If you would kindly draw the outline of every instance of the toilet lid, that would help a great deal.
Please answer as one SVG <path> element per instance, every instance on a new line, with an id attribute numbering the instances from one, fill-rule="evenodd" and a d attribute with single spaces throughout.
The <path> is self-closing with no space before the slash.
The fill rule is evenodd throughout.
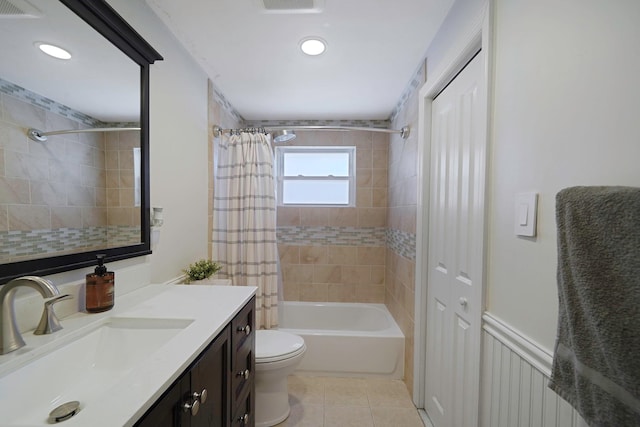
<path id="1" fill-rule="evenodd" d="M 296 356 L 306 349 L 305 343 L 302 337 L 290 333 L 274 330 L 258 330 L 256 333 L 255 351 L 256 355 L 256 362 L 271 362 L 285 359 Z"/>

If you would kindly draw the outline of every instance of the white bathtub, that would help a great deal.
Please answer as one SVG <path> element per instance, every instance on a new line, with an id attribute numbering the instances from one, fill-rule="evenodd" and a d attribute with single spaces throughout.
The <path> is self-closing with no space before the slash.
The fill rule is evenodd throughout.
<path id="1" fill-rule="evenodd" d="M 279 329 L 302 336 L 307 346 L 307 351 L 296 372 L 305 374 L 339 376 L 356 376 L 363 377 L 376 376 L 397 379 L 403 378 L 404 356 L 404 335 L 385 306 L 381 304 L 346 303 L 279 302 Z"/>

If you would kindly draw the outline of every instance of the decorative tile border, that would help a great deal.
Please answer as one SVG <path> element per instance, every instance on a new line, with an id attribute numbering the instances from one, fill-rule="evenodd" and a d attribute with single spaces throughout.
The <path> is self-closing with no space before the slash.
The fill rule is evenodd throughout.
<path id="1" fill-rule="evenodd" d="M 107 243 L 108 247 L 117 247 L 129 245 L 139 244 L 141 240 L 141 235 L 140 226 L 111 225 L 107 227 Z"/>
<path id="2" fill-rule="evenodd" d="M 240 123 L 244 122 L 244 119 L 216 86 L 211 82 L 211 84 L 214 100 L 228 113 L 238 122 Z"/>
<path id="3" fill-rule="evenodd" d="M 411 261 L 415 261 L 416 255 L 416 235 L 398 230 L 381 227 L 362 228 L 352 227 L 331 227 L 327 226 L 315 227 L 281 226 L 277 228 L 277 244 L 285 244 L 307 246 L 324 246 L 328 245 L 337 246 L 386 246 L 399 255 Z"/>
<path id="4" fill-rule="evenodd" d="M 393 229 L 386 229 L 386 242 L 388 247 L 397 254 L 411 261 L 415 261 L 416 257 L 416 236 L 415 234 Z"/>
<path id="5" fill-rule="evenodd" d="M 389 121 L 392 122 L 396 119 L 397 115 L 401 112 L 409 98 L 412 96 L 415 91 L 419 89 L 426 80 L 425 61 L 423 58 L 420 65 L 407 85 L 402 95 L 396 104 L 390 116 Z"/>
<path id="6" fill-rule="evenodd" d="M 90 127 L 139 127 L 139 122 L 104 122 L 45 97 L 30 91 L 22 87 L 0 78 L 0 92 L 8 95 L 45 110 L 81 123 Z"/>
<path id="7" fill-rule="evenodd" d="M 277 240 L 279 244 L 286 244 L 312 246 L 323 246 L 327 245 L 340 246 L 385 246 L 386 235 L 386 229 L 382 227 L 359 228 L 355 227 L 331 227 L 327 226 L 313 227 L 283 226 L 277 227 Z"/>
<path id="8" fill-rule="evenodd" d="M 52 253 L 72 250 L 94 245 L 106 241 L 107 229 L 100 227 L 88 227 L 83 229 L 67 228 L 34 230 L 30 231 L 9 231 L 0 233 L 0 255 L 2 259 Z"/>
<path id="9" fill-rule="evenodd" d="M 110 226 L 108 227 L 66 228 L 50 229 L 45 229 L 26 231 L 8 231 L 0 232 L 0 262 L 10 262 L 22 258 L 27 259 L 39 255 L 53 256 L 57 253 L 68 253 L 99 248 L 120 246 L 140 243 L 140 228 L 129 226 Z"/>

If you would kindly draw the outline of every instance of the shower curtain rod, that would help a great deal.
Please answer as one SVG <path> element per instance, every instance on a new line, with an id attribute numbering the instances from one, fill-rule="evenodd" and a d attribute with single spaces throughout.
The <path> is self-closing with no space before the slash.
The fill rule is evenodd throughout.
<path id="1" fill-rule="evenodd" d="M 40 130 L 33 128 L 28 129 L 27 134 L 29 138 L 35 141 L 39 142 L 43 142 L 47 141 L 47 136 L 50 136 L 64 134 L 80 133 L 99 132 L 126 131 L 139 131 L 142 129 L 139 127 L 112 127 L 110 128 L 107 127 L 103 128 L 74 129 L 54 131 L 44 132 Z"/>
<path id="2" fill-rule="evenodd" d="M 409 126 L 403 126 L 400 130 L 383 128 L 356 127 L 346 126 L 333 126 L 329 125 L 325 126 L 303 125 L 294 125 L 292 126 L 276 126 L 254 127 L 245 128 L 249 131 L 254 131 L 263 130 L 268 132 L 282 130 L 320 130 L 339 131 L 343 130 L 348 131 L 367 131 L 380 132 L 394 134 L 400 134 L 403 139 L 408 139 L 410 132 Z M 244 129 L 224 129 L 217 125 L 213 125 L 213 133 L 214 137 L 218 137 L 224 133 L 230 133 L 243 130 Z"/>

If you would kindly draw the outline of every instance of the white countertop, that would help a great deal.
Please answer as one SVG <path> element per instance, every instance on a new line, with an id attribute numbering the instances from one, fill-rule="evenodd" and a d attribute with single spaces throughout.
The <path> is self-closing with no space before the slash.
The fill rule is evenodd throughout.
<path id="1" fill-rule="evenodd" d="M 251 298 L 255 293 L 256 287 L 178 285 L 151 285 L 117 298 L 115 307 L 109 311 L 97 314 L 79 313 L 61 320 L 62 330 L 49 335 L 36 336 L 29 332 L 22 334 L 27 346 L 8 354 L 0 356 L 0 396 L 9 395 L 12 391 L 2 389 L 2 377 L 10 374 L 30 362 L 70 342 L 86 330 L 107 317 L 179 319 L 193 319 L 192 323 L 165 344 L 149 358 L 136 366 L 135 370 L 118 382 L 109 393 L 105 393 L 99 405 L 94 404 L 83 406 L 80 396 L 81 409 L 76 416 L 57 425 L 66 427 L 83 426 L 101 427 L 132 426 L 195 359 Z M 46 378 L 24 378 L 36 387 L 39 381 L 47 381 Z M 15 418 L 3 411 L 0 422 Z"/>

